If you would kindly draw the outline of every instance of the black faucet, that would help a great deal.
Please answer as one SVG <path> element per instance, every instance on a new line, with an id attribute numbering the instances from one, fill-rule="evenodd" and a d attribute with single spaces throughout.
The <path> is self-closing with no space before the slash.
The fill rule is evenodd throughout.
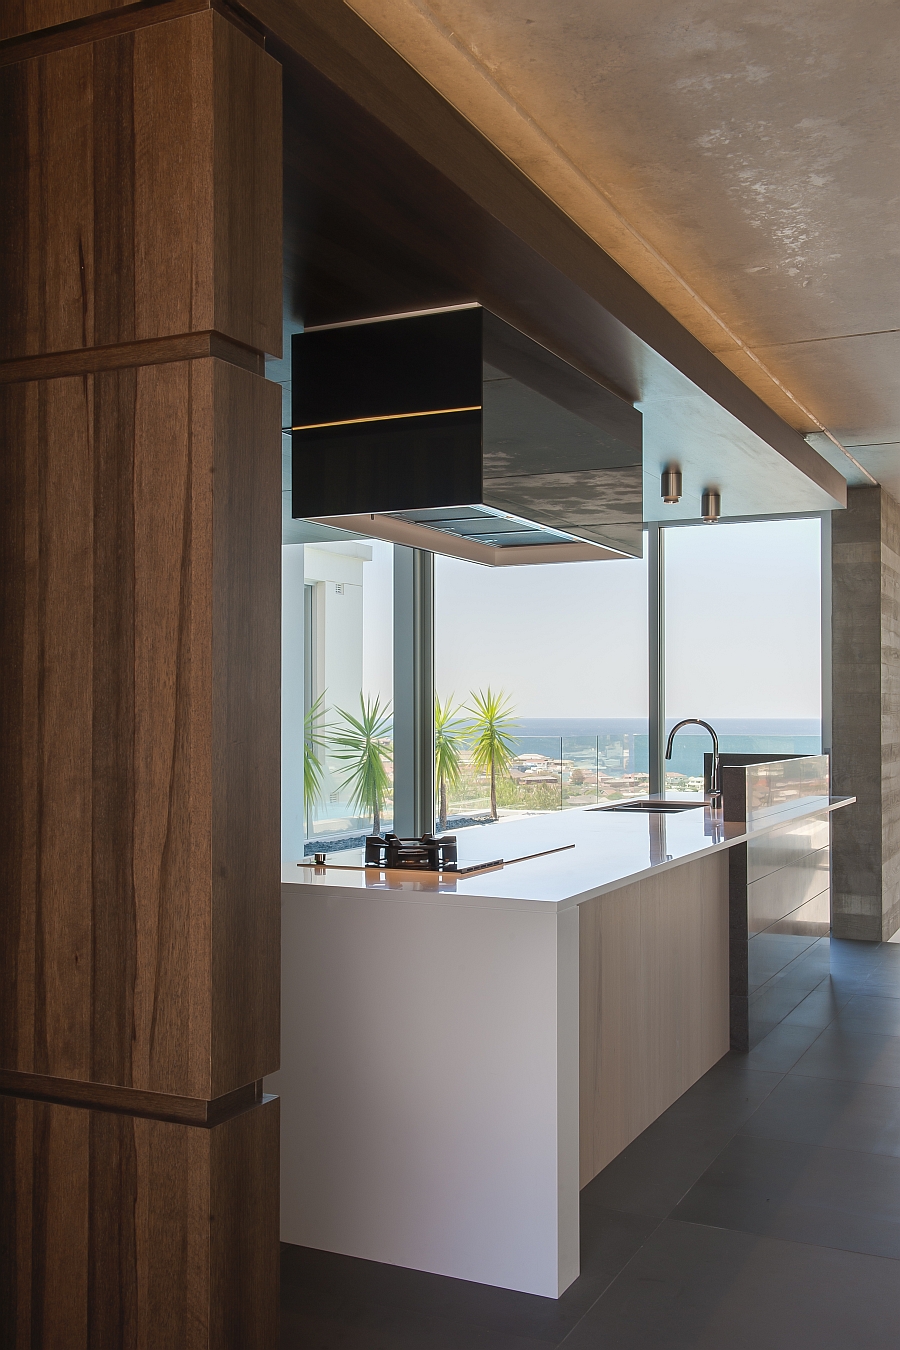
<path id="1" fill-rule="evenodd" d="M 714 809 L 722 805 L 722 794 L 718 737 L 713 727 L 708 723 L 700 719 L 688 718 L 680 721 L 673 727 L 669 735 L 665 755 L 666 760 L 672 759 L 673 744 L 676 733 L 683 727 L 690 724 L 699 725 L 708 731 L 712 739 L 713 753 L 713 760 L 710 784 L 709 804 Z"/>

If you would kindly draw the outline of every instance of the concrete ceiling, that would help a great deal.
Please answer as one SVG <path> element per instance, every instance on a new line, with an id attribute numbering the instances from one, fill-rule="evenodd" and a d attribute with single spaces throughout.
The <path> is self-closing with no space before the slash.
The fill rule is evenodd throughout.
<path id="1" fill-rule="evenodd" d="M 635 0 L 353 0 L 346 2 L 729 367 L 854 482 L 878 480 L 900 498 L 900 128 L 897 73 L 900 55 L 900 6 L 893 0 Z"/>

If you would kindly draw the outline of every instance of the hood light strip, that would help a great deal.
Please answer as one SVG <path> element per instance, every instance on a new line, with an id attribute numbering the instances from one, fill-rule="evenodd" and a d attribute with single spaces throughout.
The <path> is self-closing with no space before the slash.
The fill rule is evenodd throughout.
<path id="1" fill-rule="evenodd" d="M 482 405 L 473 405 L 469 406 L 393 414 L 379 415 L 312 424 L 306 424 L 282 428 L 286 431 L 299 431 L 349 425 L 370 423 L 413 418 L 474 411 L 482 411 Z"/>

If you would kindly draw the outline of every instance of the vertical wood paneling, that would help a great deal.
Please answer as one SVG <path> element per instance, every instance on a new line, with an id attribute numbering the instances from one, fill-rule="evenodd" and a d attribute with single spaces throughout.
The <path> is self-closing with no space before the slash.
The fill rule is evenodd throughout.
<path id="1" fill-rule="evenodd" d="M 278 430 L 281 418 L 280 387 L 221 363 L 209 363 L 213 378 L 212 395 L 217 412 L 213 478 L 212 657 L 212 774 L 213 920 L 212 943 L 212 1095 L 217 1095 L 275 1068 L 280 1040 L 280 986 L 271 976 L 280 963 L 280 907 L 268 904 L 268 896 L 280 893 L 280 775 L 280 709 L 272 706 L 272 691 L 280 687 L 281 595 L 281 467 Z"/>
<path id="2" fill-rule="evenodd" d="M 0 211 L 0 251 L 5 257 L 2 300 L 9 319 L 0 332 L 0 360 L 214 329 L 256 350 L 281 354 L 281 106 L 276 64 L 259 45 L 211 10 L 65 49 L 0 69 L 0 99 L 9 129 L 3 164 L 5 192 L 18 209 Z"/>
<path id="3" fill-rule="evenodd" d="M 723 851 L 611 892 L 580 907 L 581 1185 L 586 1184 L 729 1049 L 728 958 L 728 858 Z"/>
<path id="4" fill-rule="evenodd" d="M 210 1206 L 214 1226 L 211 1247 L 211 1284 L 210 1345 L 225 1350 L 269 1350 L 277 1344 L 279 1277 L 279 1103 L 277 1098 L 213 1131 L 210 1140 Z"/>
<path id="5" fill-rule="evenodd" d="M 135 45 L 134 117 L 135 125 L 135 261 L 137 304 L 136 332 L 141 338 L 213 327 L 213 165 L 211 14 L 207 13 L 141 30 L 131 37 Z"/>
<path id="6" fill-rule="evenodd" d="M 280 354 L 282 338 L 281 293 L 282 237 L 281 84 L 270 77 L 271 57 L 217 15 L 212 15 L 214 67 L 218 75 L 213 90 L 215 139 L 215 257 L 233 260 L 231 268 L 217 268 L 214 280 L 214 320 L 209 326 L 236 336 L 261 351 Z M 272 305 L 272 296 L 280 298 L 277 307 Z"/>
<path id="7" fill-rule="evenodd" d="M 135 829 L 135 777 L 131 769 L 135 748 L 136 714 L 134 668 L 135 602 L 135 516 L 133 451 L 138 373 L 133 370 L 94 377 L 92 640 L 93 701 L 91 763 L 92 832 L 91 883 L 92 979 L 91 1078 L 101 1081 L 130 1084 L 134 1031 L 134 997 L 136 950 Z"/>
<path id="8" fill-rule="evenodd" d="M 716 866 L 710 868 L 707 887 L 701 896 L 699 941 L 700 963 L 700 991 L 701 1005 L 698 1021 L 699 1041 L 698 1048 L 699 1062 L 707 1067 L 715 1063 L 730 1049 L 730 857 L 719 853 L 715 859 Z"/>
<path id="9" fill-rule="evenodd" d="M 51 55 L 26 67 L 28 132 L 27 197 L 29 212 L 26 231 L 14 241 L 23 251 L 20 264 L 27 277 L 27 306 L 0 347 L 3 356 L 68 349 L 90 344 L 93 334 L 93 279 L 94 273 L 92 187 L 93 173 L 93 137 L 91 112 L 92 48 L 82 47 Z"/>
<path id="10" fill-rule="evenodd" d="M 38 451 L 40 546 L 36 592 L 37 663 L 30 673 L 38 736 L 38 874 L 36 933 L 36 1009 L 39 1013 L 35 1051 L 37 1071 L 75 1077 L 90 1077 L 91 921 L 91 791 L 85 768 L 91 761 L 93 648 L 92 633 L 93 476 L 92 471 L 93 410 L 85 382 L 69 381 L 49 399 L 46 387 L 39 394 L 33 447 Z M 57 903 L 57 896 L 67 896 L 65 905 Z"/>
<path id="11" fill-rule="evenodd" d="M 270 1072 L 277 1060 L 278 843 L 279 481 L 279 391 L 256 375 L 209 359 L 0 388 L 11 442 L 4 472 L 17 493 L 4 499 L 5 602 L 0 620 L 4 650 L 26 652 L 10 674 L 2 726 L 4 763 L 16 767 L 17 812 L 5 815 L 3 852 L 8 884 L 1 963 L 2 1067 L 197 1097 L 218 1096 Z"/>
<path id="12" fill-rule="evenodd" d="M 136 332 L 136 189 L 135 96 L 135 38 L 131 33 L 98 42 L 92 48 L 92 98 L 91 115 L 93 182 L 90 206 L 94 238 L 93 274 L 96 280 L 92 292 L 94 345 L 106 345 L 134 340 Z M 116 286 L 102 285 L 102 278 L 115 277 Z"/>
<path id="13" fill-rule="evenodd" d="M 272 1099 L 210 1130 L 66 1106 L 0 1097 L 0 1159 L 4 1203 L 0 1213 L 0 1340 L 5 1350 L 149 1350 L 154 1346 L 184 1350 L 268 1350 L 275 1342 L 277 1306 L 278 1103 Z"/>
<path id="14" fill-rule="evenodd" d="M 26 456 L 15 450 L 26 442 L 28 390 L 23 385 L 0 399 L 0 505 L 0 630 L 4 660 L 0 661 L 0 751 L 4 764 L 4 811 L 0 821 L 0 887 L 6 900 L 0 906 L 0 958 L 5 963 L 0 984 L 0 1054 L 2 1062 L 17 1064 L 20 1055 L 30 1063 L 33 1052 L 34 1006 L 34 962 L 33 958 L 34 914 L 33 837 L 35 822 L 25 810 L 32 800 L 33 755 L 25 719 L 24 669 L 26 662 L 26 584 L 32 562 L 26 540 L 26 520 L 34 514 L 29 505 Z"/>
<path id="15" fill-rule="evenodd" d="M 208 601 L 210 460 L 212 449 L 211 405 L 204 399 L 202 411 L 193 407 L 195 384 L 206 385 L 190 363 L 140 371 L 135 422 L 134 498 L 138 505 L 135 535 L 135 628 L 132 661 L 137 712 L 134 743 L 135 809 L 136 963 L 134 1084 L 160 1091 L 175 1091 L 175 1081 L 206 1084 L 202 1060 L 208 1053 L 208 1021 L 197 1004 L 209 989 L 208 930 L 208 889 L 212 863 L 209 833 L 209 710 L 208 655 L 210 620 Z M 206 422 L 200 435 L 196 414 Z"/>

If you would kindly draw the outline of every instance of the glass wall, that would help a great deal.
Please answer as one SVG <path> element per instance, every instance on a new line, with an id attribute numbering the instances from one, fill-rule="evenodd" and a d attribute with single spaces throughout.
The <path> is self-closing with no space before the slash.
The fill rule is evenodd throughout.
<path id="1" fill-rule="evenodd" d="M 821 527 L 818 518 L 669 528 L 664 531 L 665 582 L 666 732 L 682 717 L 700 717 L 714 725 L 723 751 L 817 754 L 821 749 Z M 703 754 L 711 748 L 708 735 L 699 727 L 688 727 L 676 737 L 673 759 L 667 763 L 666 790 L 669 794 L 702 792 Z"/>
<path id="2" fill-rule="evenodd" d="M 438 828 L 461 828 L 507 817 L 558 811 L 648 792 L 648 705 L 647 568 L 645 560 L 487 568 L 452 558 L 435 556 L 436 807 Z M 667 730 L 683 717 L 701 717 L 715 725 L 722 750 L 761 753 L 818 753 L 821 748 L 821 544 L 819 519 L 666 528 L 665 533 L 665 718 Z M 289 860 L 313 851 L 357 846 L 373 828 L 391 828 L 393 813 L 393 547 L 376 539 L 351 538 L 283 547 L 283 856 Z M 710 740 L 698 727 L 680 732 L 666 774 L 666 793 L 695 795 L 702 791 L 703 757 Z"/>
<path id="3" fill-rule="evenodd" d="M 317 844 L 327 850 L 356 845 L 368 831 L 391 827 L 393 788 L 392 730 L 393 546 L 378 540 L 351 540 L 283 546 L 283 857 L 294 858 L 313 851 Z"/>
<path id="4" fill-rule="evenodd" d="M 435 559 L 436 796 L 439 828 L 455 828 L 510 816 L 560 810 L 648 791 L 647 571 L 644 560 L 489 568 L 439 555 Z"/>

